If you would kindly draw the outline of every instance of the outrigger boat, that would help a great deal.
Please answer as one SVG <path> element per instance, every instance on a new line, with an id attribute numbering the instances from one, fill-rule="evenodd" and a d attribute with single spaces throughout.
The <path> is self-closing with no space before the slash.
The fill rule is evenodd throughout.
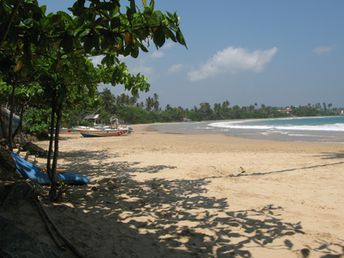
<path id="1" fill-rule="evenodd" d="M 92 120 L 93 122 L 93 126 L 80 126 L 74 127 L 69 131 L 74 132 L 78 132 L 84 137 L 105 137 L 120 136 L 124 136 L 130 134 L 134 130 L 130 127 L 124 126 L 120 126 L 119 121 L 115 116 L 111 117 L 110 120 L 111 125 L 110 126 L 104 125 L 99 123 L 99 114 L 94 114 L 96 115 L 89 115 L 84 118 L 86 120 Z"/>
<path id="2" fill-rule="evenodd" d="M 79 130 L 80 134 L 84 137 L 104 137 L 123 136 L 128 135 L 134 130 L 130 127 L 126 128 L 110 129 L 98 130 L 100 129 L 86 130 Z"/>

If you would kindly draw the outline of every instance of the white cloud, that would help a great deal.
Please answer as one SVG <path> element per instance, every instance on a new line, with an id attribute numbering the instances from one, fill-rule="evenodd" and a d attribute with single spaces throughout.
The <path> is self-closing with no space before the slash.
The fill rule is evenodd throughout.
<path id="1" fill-rule="evenodd" d="M 156 59 L 162 58 L 165 54 L 162 50 L 156 50 L 158 51 L 154 51 L 151 55 L 151 58 Z"/>
<path id="2" fill-rule="evenodd" d="M 319 46 L 315 48 L 314 47 L 313 51 L 315 54 L 320 55 L 328 53 L 332 51 L 335 47 L 333 46 Z"/>
<path id="3" fill-rule="evenodd" d="M 188 74 L 190 80 L 195 81 L 202 80 L 219 74 L 228 73 L 226 72 L 235 73 L 241 71 L 249 70 L 256 72 L 261 72 L 264 68 L 272 59 L 278 50 L 276 47 L 270 49 L 264 50 L 255 50 L 250 52 L 249 50 L 241 48 L 227 47 L 226 49 L 219 51 L 211 58 L 197 69 L 192 70 Z"/>
<path id="4" fill-rule="evenodd" d="M 181 64 L 175 64 L 171 66 L 170 66 L 168 70 L 168 73 L 176 73 L 180 72 L 183 68 L 184 66 Z"/>

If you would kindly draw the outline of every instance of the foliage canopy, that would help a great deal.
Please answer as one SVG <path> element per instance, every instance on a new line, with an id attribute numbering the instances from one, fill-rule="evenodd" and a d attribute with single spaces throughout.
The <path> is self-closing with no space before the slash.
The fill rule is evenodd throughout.
<path id="1" fill-rule="evenodd" d="M 9 95 L 8 103 L 11 108 L 11 114 L 7 140 L 10 148 L 12 148 L 12 120 L 13 112 L 17 105 L 33 107 L 39 102 L 38 108 L 47 108 L 51 109 L 50 122 L 50 136 L 49 153 L 47 163 L 47 170 L 52 182 L 52 199 L 55 199 L 57 185 L 55 177 L 58 152 L 58 139 L 63 111 L 66 106 L 71 107 L 94 95 L 98 83 L 103 82 L 115 85 L 121 83 L 135 95 L 140 91 L 146 91 L 150 88 L 147 80 L 142 74 L 131 75 L 125 65 L 119 61 L 119 56 L 127 56 L 138 57 L 140 51 L 147 52 L 151 41 L 158 48 L 162 47 L 168 39 L 186 46 L 185 40 L 179 27 L 179 18 L 176 13 L 162 12 L 154 9 L 154 0 L 149 2 L 142 0 L 140 6 L 133 0 L 128 0 L 128 6 L 123 7 L 120 0 L 76 0 L 69 9 L 70 13 L 62 11 L 46 14 L 46 6 L 40 6 L 36 0 L 3 0 L 0 4 L 0 78 L 3 86 L 10 85 L 10 93 L 6 87 L 2 87 L 0 93 Z M 101 65 L 97 66 L 93 65 L 89 58 L 96 55 L 102 55 Z M 19 101 L 18 89 L 22 89 L 26 97 L 23 101 Z M 38 85 L 39 89 L 33 88 Z"/>

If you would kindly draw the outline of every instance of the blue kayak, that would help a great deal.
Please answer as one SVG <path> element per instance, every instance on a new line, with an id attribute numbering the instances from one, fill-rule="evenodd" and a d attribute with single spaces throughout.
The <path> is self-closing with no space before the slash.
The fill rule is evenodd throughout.
<path id="1" fill-rule="evenodd" d="M 15 153 L 12 153 L 12 157 L 16 164 L 16 171 L 24 177 L 42 185 L 50 185 L 50 180 L 47 174 L 42 172 L 39 167 L 27 161 Z M 61 181 L 69 185 L 84 185 L 88 184 L 90 180 L 87 176 L 83 176 L 77 173 L 71 172 L 64 172 L 56 174 L 57 181 Z"/>

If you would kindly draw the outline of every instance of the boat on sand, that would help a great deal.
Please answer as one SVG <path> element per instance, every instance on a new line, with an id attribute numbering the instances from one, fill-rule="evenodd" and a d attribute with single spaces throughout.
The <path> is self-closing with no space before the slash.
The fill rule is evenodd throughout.
<path id="1" fill-rule="evenodd" d="M 80 126 L 74 127 L 68 131 L 72 132 L 76 132 L 80 133 L 83 137 L 103 137 L 124 136 L 129 134 L 134 131 L 133 130 L 132 128 L 125 125 L 124 126 L 120 125 L 119 119 L 115 116 L 111 117 L 110 120 L 111 125 L 105 125 L 100 123 L 100 115 L 98 114 L 93 114 L 85 117 L 84 120 L 90 120 L 93 122 L 93 126 Z"/>
<path id="2" fill-rule="evenodd" d="M 130 127 L 126 127 L 128 128 L 123 128 L 111 129 L 113 128 L 107 129 L 93 129 L 83 130 L 79 130 L 80 134 L 84 137 L 104 137 L 123 136 L 128 135 L 134 130 Z"/>

